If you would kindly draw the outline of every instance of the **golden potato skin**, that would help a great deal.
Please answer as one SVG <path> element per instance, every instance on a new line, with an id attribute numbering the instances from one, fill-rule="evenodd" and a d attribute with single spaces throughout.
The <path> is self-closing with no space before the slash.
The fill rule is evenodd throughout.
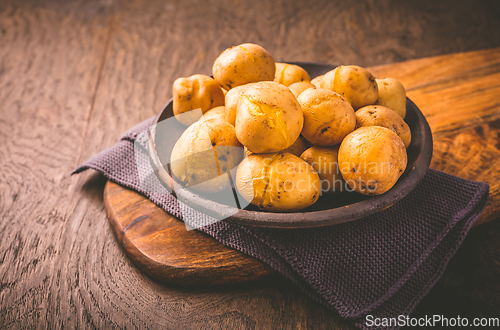
<path id="1" fill-rule="evenodd" d="M 308 141 L 315 145 L 322 146 L 332 146 L 341 143 L 344 137 L 355 129 L 356 120 L 353 108 L 343 97 L 336 93 L 326 89 L 307 89 L 299 95 L 298 101 L 301 105 L 304 116 L 304 122 L 302 134 Z"/>
<path id="2" fill-rule="evenodd" d="M 209 110 L 205 113 L 203 115 L 200 119 L 201 120 L 217 119 L 225 121 L 225 106 L 219 106 Z"/>
<path id="3" fill-rule="evenodd" d="M 306 70 L 299 66 L 292 64 L 276 62 L 276 70 L 275 74 L 274 81 L 282 84 L 286 86 L 290 86 L 292 84 L 297 82 L 310 81 L 311 79 L 309 75 Z"/>
<path id="4" fill-rule="evenodd" d="M 321 188 L 319 176 L 309 164 L 298 157 L 289 153 L 278 153 L 276 154 L 253 154 L 244 159 L 238 167 L 236 175 L 236 186 L 241 195 L 248 201 L 257 206 L 262 210 L 274 212 L 297 212 L 315 203 L 319 197 Z"/>
<path id="5" fill-rule="evenodd" d="M 316 88 L 316 86 L 309 82 L 303 81 L 301 82 L 297 82 L 290 85 L 288 87 L 292 93 L 293 93 L 296 98 L 304 91 L 310 88 Z"/>
<path id="6" fill-rule="evenodd" d="M 384 127 L 376 126 L 368 126 L 359 128 L 347 136 L 342 142 L 339 149 L 339 169 L 343 177 L 351 189 L 365 195 L 379 195 L 384 193 L 391 189 L 405 170 L 407 165 L 407 158 L 406 149 L 403 142 L 396 133 Z"/>
<path id="7" fill-rule="evenodd" d="M 340 67 L 336 67 L 336 68 L 328 72 L 323 75 L 321 80 L 318 81 L 319 87 L 316 88 L 322 88 L 337 92 L 334 90 L 334 85 L 335 77 L 336 73 L 339 68 Z"/>
<path id="8" fill-rule="evenodd" d="M 196 111 L 189 113 L 190 110 L 201 109 L 202 114 L 215 107 L 224 105 L 224 95 L 221 88 L 215 80 L 208 76 L 197 74 L 186 78 L 184 77 L 176 79 L 173 84 L 173 112 L 179 122 L 186 125 L 190 125 L 199 119 L 202 116 Z M 185 115 L 178 116 L 183 113 Z"/>
<path id="9" fill-rule="evenodd" d="M 406 91 L 403 85 L 397 80 L 393 78 L 385 78 L 381 79 L 376 79 L 379 94 L 377 99 L 376 104 L 386 107 L 396 112 L 400 117 L 404 119 L 406 115 Z"/>
<path id="10" fill-rule="evenodd" d="M 332 147 L 323 147 L 313 146 L 302 153 L 300 158 L 309 163 L 318 174 L 321 181 L 322 193 L 337 193 L 345 190 L 345 182 L 343 179 L 338 166 L 338 152 L 339 148 L 338 146 Z"/>
<path id="11" fill-rule="evenodd" d="M 324 77 L 324 75 L 319 75 L 321 76 L 318 76 L 311 80 L 311 84 L 312 84 L 317 88 L 322 88 L 321 85 L 323 81 Z"/>
<path id="12" fill-rule="evenodd" d="M 411 139 L 411 130 L 404 120 L 394 111 L 386 107 L 378 105 L 369 105 L 371 106 L 366 106 L 355 112 L 356 120 L 356 127 L 373 126 L 381 126 L 389 129 L 396 133 L 402 140 L 406 148 L 410 145 Z"/>
<path id="13" fill-rule="evenodd" d="M 229 182 L 226 176 L 219 175 L 231 170 L 236 167 L 243 157 L 243 148 L 237 139 L 233 126 L 226 122 L 219 119 L 209 119 L 197 121 L 186 129 L 175 144 L 172 150 L 170 162 L 172 171 L 175 177 L 184 185 L 193 189 L 204 192 L 219 192 L 229 187 Z"/>
<path id="14" fill-rule="evenodd" d="M 308 148 L 307 141 L 301 136 L 299 136 L 295 142 L 290 146 L 282 151 L 282 153 L 290 153 L 296 156 L 300 157 L 301 154 Z M 249 155 L 253 154 L 252 152 L 245 147 L 244 148 L 245 155 L 249 156 Z"/>
<path id="15" fill-rule="evenodd" d="M 249 85 L 242 95 L 238 103 L 235 126 L 236 134 L 239 141 L 253 153 L 266 153 L 277 152 L 287 148 L 293 144 L 300 134 L 303 124 L 303 116 L 301 108 L 295 97 L 288 88 L 276 82 L 257 82 Z"/>
<path id="16" fill-rule="evenodd" d="M 378 89 L 376 81 L 372 74 L 367 70 L 358 66 L 349 65 L 347 66 L 340 66 L 334 70 L 333 86 L 332 90 L 346 98 L 346 99 L 355 110 L 367 105 L 375 104 L 378 98 Z"/>
<path id="17" fill-rule="evenodd" d="M 241 97 L 246 89 L 248 88 L 249 84 L 235 87 L 228 92 L 225 97 L 225 118 L 227 122 L 234 126 L 236 119 L 237 107 Z"/>
<path id="18" fill-rule="evenodd" d="M 249 83 L 263 81 L 273 81 L 275 74 L 275 62 L 271 55 L 263 48 L 257 44 L 246 43 L 227 49 L 221 53 L 215 61 L 212 69 L 213 77 L 222 87 L 228 91 L 235 87 Z"/>
<path id="19" fill-rule="evenodd" d="M 287 148 L 282 151 L 282 152 L 286 153 L 290 153 L 298 157 L 302 156 L 301 155 L 308 147 L 306 140 L 300 135 L 299 136 L 293 144 Z"/>

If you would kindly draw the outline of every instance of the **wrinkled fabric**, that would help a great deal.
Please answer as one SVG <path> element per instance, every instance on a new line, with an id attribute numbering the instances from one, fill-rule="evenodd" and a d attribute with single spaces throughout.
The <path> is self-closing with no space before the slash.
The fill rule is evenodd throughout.
<path id="1" fill-rule="evenodd" d="M 210 217 L 195 210 L 179 201 L 163 187 L 156 177 L 148 178 L 147 189 L 138 172 L 152 170 L 147 153 L 138 149 L 133 143 L 151 125 L 151 119 L 136 126 L 124 134 L 116 145 L 99 153 L 78 167 L 72 174 L 79 173 L 90 168 L 103 173 L 108 179 L 141 193 L 169 213 L 180 218 L 199 219 L 211 224 L 198 229 L 225 245 L 261 260 L 289 279 L 308 295 L 327 306 L 362 329 L 378 329 L 366 326 L 366 316 L 390 318 L 410 314 L 415 307 L 442 275 L 447 264 L 458 248 L 473 224 L 484 210 L 488 197 L 489 187 L 487 183 L 466 180 L 430 169 L 419 185 L 407 196 L 388 209 L 363 219 L 321 229 L 275 230 L 252 228 L 223 221 L 212 223 Z M 389 328 L 398 329 L 397 325 Z"/>

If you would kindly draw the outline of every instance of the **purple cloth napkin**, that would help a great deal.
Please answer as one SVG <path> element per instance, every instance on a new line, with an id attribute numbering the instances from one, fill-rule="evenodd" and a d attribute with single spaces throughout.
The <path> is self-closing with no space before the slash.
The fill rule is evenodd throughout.
<path id="1" fill-rule="evenodd" d="M 271 230 L 251 228 L 222 221 L 213 223 L 199 229 L 223 244 L 261 260 L 285 276 L 311 297 L 327 306 L 362 329 L 378 329 L 373 326 L 367 327 L 367 318 L 397 318 L 401 315 L 409 315 L 417 304 L 437 281 L 473 224 L 483 211 L 487 202 L 489 187 L 487 183 L 466 180 L 430 169 L 419 185 L 406 197 L 388 209 L 364 219 L 326 228 L 295 230 Z M 133 146 L 153 121 L 149 120 L 136 126 L 124 134 L 116 145 L 96 155 L 74 170 L 73 175 L 90 168 L 102 172 L 108 179 L 142 193 L 155 203 L 173 215 L 179 217 L 188 213 L 194 218 L 207 217 L 178 201 L 164 189 L 156 178 L 149 178 L 146 183 L 140 176 L 140 172 L 151 167 L 147 154 Z"/>

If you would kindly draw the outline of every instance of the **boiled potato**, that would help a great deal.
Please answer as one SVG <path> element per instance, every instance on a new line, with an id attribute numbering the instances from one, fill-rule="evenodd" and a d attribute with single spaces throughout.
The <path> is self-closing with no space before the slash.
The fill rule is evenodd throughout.
<path id="1" fill-rule="evenodd" d="M 376 104 L 389 108 L 397 113 L 401 117 L 404 119 L 406 115 L 406 93 L 405 89 L 401 83 L 397 80 L 393 78 L 384 78 L 382 79 L 376 79 L 379 94 L 377 99 Z"/>
<path id="2" fill-rule="evenodd" d="M 236 167 L 243 157 L 243 148 L 236 138 L 234 127 L 228 123 L 219 119 L 210 119 L 197 121 L 186 129 L 173 147 L 170 160 L 172 173 L 182 184 L 193 189 L 204 192 L 219 192 L 229 187 L 229 181 L 227 175 L 222 175 Z"/>
<path id="3" fill-rule="evenodd" d="M 288 86 L 292 84 L 297 82 L 310 81 L 310 77 L 306 70 L 299 66 L 291 64 L 283 63 L 276 62 L 276 70 L 275 74 L 274 81 L 282 84 Z"/>
<path id="4" fill-rule="evenodd" d="M 292 93 L 293 93 L 296 98 L 304 91 L 310 88 L 316 88 L 316 86 L 309 82 L 303 81 L 301 82 L 297 82 L 290 85 L 288 87 Z"/>
<path id="5" fill-rule="evenodd" d="M 286 87 L 281 84 L 274 82 L 257 82 L 249 85 L 238 102 L 235 125 L 236 135 L 239 141 L 253 153 L 266 153 L 277 152 L 287 148 L 293 144 L 300 134 L 303 124 L 303 115 L 300 105 L 291 91 Z"/>
<path id="6" fill-rule="evenodd" d="M 177 120 L 183 124 L 190 125 L 196 121 L 201 117 L 201 114 L 215 107 L 224 105 L 224 95 L 221 88 L 215 80 L 208 76 L 197 74 L 186 78 L 179 78 L 174 81 L 173 86 L 173 112 Z M 191 111 L 201 109 L 201 111 Z"/>
<path id="7" fill-rule="evenodd" d="M 318 175 L 310 165 L 298 157 L 289 153 L 278 153 L 276 154 L 253 154 L 244 159 L 238 167 L 236 175 L 236 186 L 241 195 L 249 202 L 263 210 L 275 212 L 297 212 L 311 205 L 316 202 L 320 194 L 321 184 Z"/>
<path id="8" fill-rule="evenodd" d="M 334 88 L 334 84 L 336 72 L 338 71 L 339 67 L 336 68 L 328 72 L 322 76 L 321 80 L 318 81 L 319 87 L 316 88 L 322 88 L 337 92 L 338 93 Z"/>
<path id="9" fill-rule="evenodd" d="M 323 83 L 324 75 L 319 75 L 321 76 L 318 76 L 311 80 L 311 84 L 312 84 L 317 88 L 322 88 L 321 85 Z"/>
<path id="10" fill-rule="evenodd" d="M 289 147 L 283 150 L 282 153 L 290 153 L 296 156 L 300 157 L 300 156 L 308 147 L 306 140 L 301 136 L 299 136 L 295 142 Z M 252 152 L 245 147 L 244 146 L 244 151 L 247 156 L 248 156 L 254 153 Z"/>
<path id="11" fill-rule="evenodd" d="M 392 131 L 384 127 L 376 126 L 369 126 L 367 127 L 362 127 L 349 134 L 342 142 L 339 149 L 338 162 L 341 174 L 351 189 L 360 193 L 367 195 L 379 195 L 384 193 L 391 189 L 405 170 L 407 165 L 407 156 L 404 144 L 400 137 Z"/>
<path id="12" fill-rule="evenodd" d="M 234 126 L 236 121 L 236 117 L 237 107 L 242 95 L 243 95 L 244 91 L 248 88 L 249 84 L 235 87 L 229 91 L 226 95 L 225 100 L 225 118 L 227 122 Z"/>
<path id="13" fill-rule="evenodd" d="M 223 106 L 220 106 L 213 108 L 208 111 L 205 113 L 203 115 L 200 119 L 201 120 L 218 119 L 226 121 L 225 120 L 225 107 Z"/>
<path id="14" fill-rule="evenodd" d="M 321 181 L 322 193 L 333 193 L 345 191 L 345 183 L 338 167 L 338 152 L 339 148 L 338 146 L 332 147 L 320 147 L 314 146 L 301 153 L 303 154 L 299 157 L 309 163 L 318 174 Z"/>
<path id="15" fill-rule="evenodd" d="M 287 148 L 282 151 L 285 153 L 290 153 L 298 157 L 300 157 L 303 152 L 308 148 L 308 146 L 305 139 L 301 136 L 299 136 L 293 144 Z"/>
<path id="16" fill-rule="evenodd" d="M 353 108 L 356 110 L 364 106 L 374 104 L 378 98 L 378 89 L 376 80 L 368 70 L 358 66 L 349 65 L 347 66 L 340 66 L 333 71 L 333 88 L 332 90 L 346 98 Z M 325 75 L 324 81 L 328 81 Z"/>
<path id="17" fill-rule="evenodd" d="M 389 129 L 395 132 L 402 140 L 407 149 L 411 141 L 411 132 L 409 127 L 403 119 L 394 111 L 386 107 L 378 105 L 369 105 L 371 106 L 366 106 L 360 109 L 355 113 L 356 119 L 356 127 L 373 126 L 381 126 Z"/>
<path id="18" fill-rule="evenodd" d="M 215 61 L 212 69 L 213 77 L 222 87 L 228 91 L 235 87 L 249 83 L 263 81 L 273 81 L 275 73 L 275 61 L 265 49 L 258 45 L 249 43 L 245 43 L 228 49 L 221 53 Z"/>
<path id="19" fill-rule="evenodd" d="M 341 143 L 344 137 L 355 129 L 356 119 L 353 108 L 343 97 L 336 93 L 326 89 L 308 89 L 301 93 L 297 99 L 300 104 L 304 115 L 304 122 L 302 134 L 308 141 L 315 145 L 322 146 L 331 146 Z"/>

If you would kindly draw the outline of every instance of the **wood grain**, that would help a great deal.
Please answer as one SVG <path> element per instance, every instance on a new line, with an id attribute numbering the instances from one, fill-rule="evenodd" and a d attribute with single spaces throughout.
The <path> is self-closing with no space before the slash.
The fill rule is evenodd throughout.
<path id="1" fill-rule="evenodd" d="M 107 221 L 102 198 L 105 180 L 102 176 L 89 173 L 70 178 L 69 172 L 84 159 L 114 144 L 124 130 L 155 114 L 171 95 L 172 78 L 197 72 L 208 73 L 214 58 L 226 47 L 243 42 L 261 42 L 277 59 L 331 63 L 348 63 L 370 66 L 431 56 L 500 46 L 499 3 L 494 1 L 416 1 L 318 1 L 313 3 L 293 1 L 238 1 L 78 0 L 2 0 L 0 6 L 0 220 L 0 328 L 100 328 L 237 329 L 353 329 L 349 324 L 306 296 L 280 277 L 231 286 L 183 289 L 159 284 L 144 276 L 120 248 Z M 467 286 L 446 287 L 428 296 L 453 311 L 462 311 L 461 306 L 470 306 L 467 312 L 473 316 L 485 309 L 499 314 L 497 301 L 490 297 L 500 295 L 491 277 L 498 276 L 498 232 L 495 221 L 476 228 L 464 244 L 467 269 L 455 269 L 451 278 L 462 278 L 464 283 L 476 283 L 472 294 L 466 294 Z M 421 305 L 419 313 L 432 314 L 434 305 L 429 300 Z"/>
<path id="2" fill-rule="evenodd" d="M 47 1 L 38 5 L 28 2 L 1 1 L 0 9 L 0 204 L 0 328 L 14 329 L 49 323 L 56 327 L 57 321 L 83 311 L 77 303 L 69 304 L 70 300 L 78 300 L 78 269 L 68 269 L 63 250 L 75 252 L 70 243 L 80 240 L 69 233 L 80 226 L 74 219 L 74 211 L 68 203 L 74 191 L 75 179 L 69 179 L 69 173 L 77 163 L 97 88 L 106 42 L 109 5 L 74 2 Z M 71 275 L 63 274 L 66 269 L 71 271 Z M 75 318 L 74 325 L 83 323 Z"/>
<path id="3" fill-rule="evenodd" d="M 183 222 L 170 215 L 141 195 L 122 187 L 115 183 L 108 181 L 105 187 L 103 197 L 109 220 L 116 236 L 133 262 L 147 274 L 158 280 L 181 285 L 199 285 L 236 283 L 258 279 L 275 273 L 270 267 L 260 261 L 221 244 L 214 239 L 196 230 L 187 231 Z"/>
<path id="4" fill-rule="evenodd" d="M 397 75 L 409 88 L 409 96 L 416 102 L 424 103 L 422 110 L 430 119 L 437 115 L 446 120 L 436 120 L 432 126 L 434 137 L 434 154 L 431 167 L 456 175 L 489 182 L 491 186 L 491 195 L 488 206 L 477 224 L 493 220 L 500 212 L 500 201 L 499 188 L 500 170 L 494 167 L 495 160 L 500 159 L 499 139 L 500 117 L 500 104 L 496 97 L 500 94 L 500 86 L 493 83 L 497 74 L 496 67 L 500 67 L 500 49 L 449 55 L 369 68 L 380 77 Z M 142 196 L 112 182 L 107 182 L 104 193 L 104 200 L 111 225 L 118 239 L 124 247 L 127 254 L 146 274 L 163 281 L 185 285 L 204 283 L 209 284 L 230 283 L 257 279 L 274 273 L 255 259 L 225 247 L 208 236 L 196 231 L 186 231 L 184 224 L 166 213 Z M 461 108 L 462 99 L 472 99 L 468 109 Z M 469 123 L 476 120 L 480 122 L 489 121 L 482 125 L 469 128 Z M 476 111 L 469 111 L 472 105 Z M 428 99 L 436 101 L 429 104 Z M 450 133 L 447 129 L 454 126 Z M 460 109 L 462 115 L 456 115 Z M 446 95 L 443 102 L 442 94 Z"/>

